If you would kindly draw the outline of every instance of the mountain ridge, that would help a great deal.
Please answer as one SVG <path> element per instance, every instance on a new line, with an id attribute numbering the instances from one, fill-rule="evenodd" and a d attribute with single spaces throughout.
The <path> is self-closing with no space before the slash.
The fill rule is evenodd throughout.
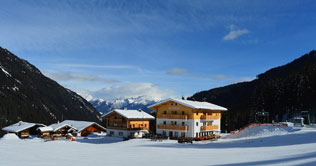
<path id="1" fill-rule="evenodd" d="M 149 113 L 150 113 L 153 111 L 147 108 L 150 104 L 151 105 L 158 101 L 157 100 L 149 99 L 143 96 L 138 96 L 140 97 L 122 98 L 113 100 L 109 100 L 97 99 L 95 98 L 89 101 L 101 114 L 105 114 L 113 110 L 114 109 L 125 109 L 123 108 L 132 109 L 141 109 L 146 112 Z"/>
<path id="2" fill-rule="evenodd" d="M 0 47 L 0 128 L 21 120 L 25 121 L 42 123 L 47 124 L 55 123 L 59 121 L 67 119 L 80 120 L 86 120 L 100 122 L 100 115 L 90 103 L 76 93 L 59 85 L 57 82 L 43 75 L 41 71 L 27 61 L 16 56 L 6 49 Z"/>

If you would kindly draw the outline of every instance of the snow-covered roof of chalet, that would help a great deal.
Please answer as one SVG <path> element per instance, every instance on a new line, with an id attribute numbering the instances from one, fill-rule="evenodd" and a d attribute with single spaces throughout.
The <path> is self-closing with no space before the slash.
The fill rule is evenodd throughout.
<path id="1" fill-rule="evenodd" d="M 53 131 L 53 128 L 49 126 L 45 126 L 47 127 L 40 127 L 36 130 L 39 130 L 41 132 L 48 132 Z"/>
<path id="2" fill-rule="evenodd" d="M 79 132 L 94 124 L 105 130 L 106 130 L 105 128 L 97 123 L 93 122 L 85 121 L 67 120 L 64 121 L 60 123 L 62 124 L 66 124 L 70 125 L 75 128 L 76 128 L 78 132 Z"/>
<path id="3" fill-rule="evenodd" d="M 76 129 L 77 128 L 75 128 L 69 124 L 63 123 L 55 123 L 57 124 L 52 124 L 49 126 L 47 126 L 52 128 L 54 132 L 66 126 Z"/>
<path id="4" fill-rule="evenodd" d="M 116 109 L 108 113 L 103 116 L 104 117 L 114 112 L 115 112 L 128 119 L 154 119 L 156 118 L 151 115 L 141 110 L 124 110 Z"/>
<path id="5" fill-rule="evenodd" d="M 9 126 L 2 128 L 3 131 L 12 132 L 16 133 L 24 130 L 35 126 L 38 125 L 45 126 L 44 124 L 34 123 L 32 123 L 20 121 L 21 122 L 18 122 Z"/>
<path id="6" fill-rule="evenodd" d="M 204 102 L 194 101 L 178 99 L 170 98 L 169 99 L 163 100 L 148 107 L 149 108 L 151 108 L 166 102 L 168 101 L 172 101 L 189 107 L 191 108 L 198 109 L 214 110 L 221 111 L 227 111 L 227 108 L 222 107 L 208 102 Z"/>

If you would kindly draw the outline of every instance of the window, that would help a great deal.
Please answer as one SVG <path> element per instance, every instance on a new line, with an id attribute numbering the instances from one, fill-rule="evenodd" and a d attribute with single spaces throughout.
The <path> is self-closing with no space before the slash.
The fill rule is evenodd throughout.
<path id="1" fill-rule="evenodd" d="M 196 133 L 196 137 L 200 136 L 199 135 L 199 133 Z"/>
<path id="2" fill-rule="evenodd" d="M 134 136 L 135 134 L 136 133 L 132 132 L 131 131 L 130 136 Z"/>
<path id="3" fill-rule="evenodd" d="M 184 115 L 184 111 L 182 111 L 182 115 Z"/>
<path id="4" fill-rule="evenodd" d="M 166 111 L 164 111 L 164 114 L 166 114 Z"/>
<path id="5" fill-rule="evenodd" d="M 185 132 L 181 132 L 181 137 L 185 137 Z"/>
<path id="6" fill-rule="evenodd" d="M 207 122 L 203 122 L 203 126 L 206 126 Z"/>
<path id="7" fill-rule="evenodd" d="M 163 121 L 163 124 L 166 125 L 166 121 Z"/>
<path id="8" fill-rule="evenodd" d="M 175 137 L 178 137 L 178 132 L 173 133 L 175 134 Z"/>
<path id="9" fill-rule="evenodd" d="M 177 125 L 177 122 L 175 120 L 174 125 Z"/>
<path id="10" fill-rule="evenodd" d="M 135 124 L 134 125 L 133 123 L 132 128 L 135 128 Z"/>
<path id="11" fill-rule="evenodd" d="M 123 132 L 119 132 L 119 136 L 123 136 Z"/>
<path id="12" fill-rule="evenodd" d="M 110 131 L 110 136 L 114 135 L 114 131 Z"/>
<path id="13" fill-rule="evenodd" d="M 177 103 L 174 104 L 177 105 Z"/>
<path id="14" fill-rule="evenodd" d="M 143 125 L 146 127 L 147 127 L 147 124 Z"/>
<path id="15" fill-rule="evenodd" d="M 166 136 L 166 131 L 162 131 L 162 135 L 165 136 Z"/>
<path id="16" fill-rule="evenodd" d="M 177 111 L 174 111 L 174 114 L 177 114 Z"/>
<path id="17" fill-rule="evenodd" d="M 208 124 L 208 126 L 211 126 L 213 122 L 214 121 L 209 121 Z"/>
<path id="18" fill-rule="evenodd" d="M 196 126 L 199 126 L 199 124 L 200 123 L 196 122 Z"/>
<path id="19" fill-rule="evenodd" d="M 196 115 L 198 115 L 198 112 L 196 112 Z"/>
<path id="20" fill-rule="evenodd" d="M 182 126 L 185 126 L 185 122 L 182 122 Z"/>

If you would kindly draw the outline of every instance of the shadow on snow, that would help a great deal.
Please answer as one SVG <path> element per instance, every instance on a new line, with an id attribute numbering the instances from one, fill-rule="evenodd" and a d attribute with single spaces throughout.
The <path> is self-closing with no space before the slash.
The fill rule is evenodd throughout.
<path id="1" fill-rule="evenodd" d="M 303 144 L 316 143 L 316 132 L 310 132 L 306 133 L 300 133 L 281 135 L 266 137 L 256 138 L 252 138 L 240 140 L 235 140 L 233 139 L 221 142 L 213 142 L 202 144 L 198 143 L 194 144 L 186 144 L 166 143 L 162 143 L 146 145 L 142 145 L 142 146 L 147 147 L 152 147 L 179 148 L 198 148 L 202 149 L 207 148 L 235 148 L 256 147 L 272 147 L 281 146 L 298 145 Z"/>
<path id="2" fill-rule="evenodd" d="M 293 156 L 289 156 L 285 158 L 269 160 L 256 161 L 250 162 L 235 163 L 225 164 L 221 164 L 216 166 L 240 166 L 257 165 L 269 165 L 282 164 L 286 165 L 287 162 L 299 162 L 299 160 L 315 159 L 313 160 L 315 161 L 308 161 L 303 163 L 297 164 L 295 165 L 298 166 L 315 165 L 316 163 L 316 152 L 309 152 L 311 153 L 306 153 L 298 155 Z"/>

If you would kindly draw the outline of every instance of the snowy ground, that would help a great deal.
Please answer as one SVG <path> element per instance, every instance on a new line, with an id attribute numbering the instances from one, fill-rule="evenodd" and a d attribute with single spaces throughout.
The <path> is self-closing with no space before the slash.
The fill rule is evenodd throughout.
<path id="1" fill-rule="evenodd" d="M 139 165 L 143 164 L 154 165 L 212 165 L 227 166 L 264 165 L 316 165 L 316 130 L 313 128 L 277 128 L 273 127 L 261 128 L 258 127 L 235 136 L 228 136 L 216 142 L 194 142 L 194 144 L 178 144 L 176 141 L 168 140 L 161 142 L 155 142 L 144 139 L 136 139 L 122 142 L 121 139 L 102 136 L 100 137 L 95 136 L 88 139 L 79 139 L 75 142 L 65 141 L 51 141 L 45 142 L 38 138 L 26 140 L 19 140 L 11 136 L 7 136 L 0 140 L 0 166 L 23 166 L 28 165 L 32 166 L 41 165 L 63 165 L 92 166 L 107 165 L 111 166 L 118 165 Z"/>

